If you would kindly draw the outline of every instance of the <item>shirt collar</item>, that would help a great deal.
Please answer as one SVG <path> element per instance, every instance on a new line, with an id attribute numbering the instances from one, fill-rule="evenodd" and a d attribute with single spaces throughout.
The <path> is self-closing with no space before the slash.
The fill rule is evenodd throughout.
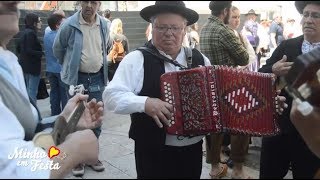
<path id="1" fill-rule="evenodd" d="M 79 14 L 80 18 L 79 16 L 79 21 L 80 25 L 89 25 L 89 23 L 85 21 L 82 15 L 82 9 Z M 96 14 L 95 17 L 96 20 L 94 24 L 98 26 L 100 25 L 100 20 L 99 22 L 98 14 Z"/>
<path id="2" fill-rule="evenodd" d="M 221 19 L 216 16 L 212 15 L 208 18 L 214 21 L 220 23 L 218 24 L 222 24 L 225 25 Z"/>
<path id="3" fill-rule="evenodd" d="M 302 46 L 302 51 L 303 55 L 305 53 L 307 53 L 314 49 L 318 47 L 320 47 L 320 42 L 315 43 L 311 43 L 306 40 L 304 40 Z"/>

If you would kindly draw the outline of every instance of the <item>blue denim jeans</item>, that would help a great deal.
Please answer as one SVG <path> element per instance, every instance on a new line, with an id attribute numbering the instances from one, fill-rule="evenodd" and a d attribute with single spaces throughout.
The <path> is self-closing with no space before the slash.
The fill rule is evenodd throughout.
<path id="1" fill-rule="evenodd" d="M 83 84 L 85 89 L 88 90 L 88 94 L 89 96 L 88 101 L 89 101 L 94 98 L 98 101 L 102 101 L 102 94 L 105 88 L 104 83 L 104 76 L 102 71 L 97 72 L 99 73 L 83 73 L 79 72 L 78 75 L 78 85 L 81 84 Z M 92 129 L 98 139 L 101 133 L 101 126 L 94 129 Z M 70 98 L 70 96 L 68 93 L 68 98 Z M 69 90 L 68 87 L 65 89 Z"/>
<path id="2" fill-rule="evenodd" d="M 61 80 L 60 73 L 55 73 L 47 72 L 47 74 L 46 74 L 50 84 L 50 98 L 51 112 L 51 116 L 58 115 L 61 113 L 67 102 L 68 98 L 65 90 L 66 86 Z"/>
<path id="3" fill-rule="evenodd" d="M 26 87 L 28 94 L 32 100 L 36 103 L 37 102 L 37 98 L 38 88 L 40 80 L 40 75 L 34 75 L 26 73 L 24 73 L 24 75 Z"/>

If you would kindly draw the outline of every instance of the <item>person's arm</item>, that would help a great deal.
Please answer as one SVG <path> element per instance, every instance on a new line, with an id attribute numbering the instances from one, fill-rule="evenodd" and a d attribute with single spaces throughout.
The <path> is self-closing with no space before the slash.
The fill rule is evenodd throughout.
<path id="1" fill-rule="evenodd" d="M 49 153 L 38 147 L 35 147 L 32 141 L 25 141 L 23 128 L 12 112 L 3 104 L 0 97 L 0 112 L 2 116 L 0 116 L 0 123 L 5 124 L 5 126 L 0 126 L 0 146 L 1 150 L 0 157 L 0 167 L 8 167 L 6 168 L 0 168 L 0 178 L 39 178 L 46 179 L 50 177 L 53 178 L 63 178 L 66 174 L 70 172 L 73 167 L 80 163 L 93 164 L 98 160 L 98 142 L 96 137 L 91 129 L 101 124 L 103 113 L 102 102 L 97 103 L 93 100 L 86 104 L 86 108 L 84 113 L 80 119 L 78 126 L 82 126 L 82 128 L 91 128 L 70 134 L 62 144 L 56 147 L 60 150 L 61 155 L 67 155 L 61 160 L 61 156 L 51 159 L 54 164 L 58 163 L 59 169 L 40 169 L 39 164 L 42 163 L 46 165 L 51 163 L 47 155 Z M 70 114 L 79 100 L 86 100 L 89 96 L 77 94 L 77 95 L 70 99 L 64 110 L 60 115 L 66 118 L 70 116 Z M 44 156 L 39 157 L 39 156 L 28 158 L 23 158 L 15 157 L 14 153 L 19 151 L 32 152 L 38 152 L 38 154 L 44 154 Z M 22 160 L 24 165 L 19 164 Z"/>
<path id="2" fill-rule="evenodd" d="M 35 50 L 34 47 L 36 47 L 37 41 L 39 41 L 36 34 L 34 33 L 36 32 L 29 31 L 31 32 L 27 32 L 25 39 L 24 44 L 24 46 L 26 54 L 33 56 L 41 57 L 43 54 L 43 52 L 38 50 Z"/>
<path id="3" fill-rule="evenodd" d="M 139 96 L 137 95 L 142 88 L 144 77 L 144 68 L 143 64 L 144 60 L 143 54 L 139 51 L 133 51 L 125 56 L 119 65 L 115 74 L 112 80 L 105 89 L 103 93 L 103 99 L 105 107 L 111 111 L 116 113 L 123 114 L 129 114 L 137 112 L 145 112 L 145 103 L 148 96 Z"/>
<path id="4" fill-rule="evenodd" d="M 276 39 L 276 33 L 270 33 L 270 40 L 274 48 L 278 47 L 277 46 Z"/>
<path id="5" fill-rule="evenodd" d="M 126 36 L 124 36 L 125 46 L 124 44 L 124 49 L 127 55 L 129 52 L 129 41 Z"/>
<path id="6" fill-rule="evenodd" d="M 20 123 L 17 119 L 15 115 L 5 106 L 0 97 L 0 122 L 2 125 L 0 128 L 0 178 L 21 179 L 26 179 L 24 178 L 33 179 L 38 179 L 40 178 L 45 179 L 49 178 L 50 170 L 43 170 L 33 171 L 31 170 L 33 161 L 37 160 L 41 160 L 44 164 L 49 162 L 49 158 L 46 156 L 40 159 L 36 158 L 22 158 L 15 156 L 15 150 L 19 152 L 19 150 L 29 152 L 38 151 L 36 152 L 47 154 L 43 149 L 34 147 L 33 143 L 30 141 L 25 141 L 24 139 L 25 133 Z M 25 164 L 20 166 L 20 163 Z"/>
<path id="7" fill-rule="evenodd" d="M 46 62 L 48 62 L 48 57 L 50 52 L 52 52 L 52 47 L 54 39 L 54 38 L 50 32 L 47 33 L 46 32 L 43 38 L 43 45 L 44 51 Z M 48 67 L 48 64 L 47 65 Z"/>
<path id="8" fill-rule="evenodd" d="M 261 47 L 262 49 L 263 40 L 262 36 L 263 36 L 262 32 L 262 28 L 263 28 L 259 23 L 258 25 L 257 31 L 257 35 L 259 38 L 259 43 L 257 45 L 255 52 L 256 54 L 260 53 Z"/>
<path id="9" fill-rule="evenodd" d="M 254 22 L 251 20 L 247 20 L 245 23 L 244 28 L 245 26 L 246 30 L 250 32 L 252 36 L 253 35 L 254 35 L 255 30 L 254 26 Z"/>
<path id="10" fill-rule="evenodd" d="M 291 120 L 294 125 L 312 152 L 319 158 L 320 158 L 320 130 L 319 132 L 320 126 L 320 108 L 315 106 L 313 107 L 313 111 L 308 115 L 307 116 L 303 116 L 297 108 L 298 104 L 294 101 L 293 100 L 292 107 L 290 117 Z"/>
<path id="11" fill-rule="evenodd" d="M 59 29 L 55 38 L 54 43 L 52 49 L 53 47 L 53 53 L 56 58 L 57 58 L 59 63 L 62 64 L 63 64 L 64 58 L 67 48 L 68 43 L 68 39 L 69 39 L 71 35 L 69 26 L 67 26 L 67 23 L 64 23 Z"/>
<path id="12" fill-rule="evenodd" d="M 277 48 L 276 37 L 277 28 L 276 24 L 272 23 L 272 25 L 270 27 L 270 33 L 269 31 L 270 36 L 270 40 L 273 47 L 273 48 Z"/>
<path id="13" fill-rule="evenodd" d="M 284 50 L 286 45 L 286 42 L 285 41 L 283 42 L 278 46 L 280 47 L 277 47 L 269 59 L 266 60 L 266 64 L 262 66 L 259 70 L 259 72 L 269 73 L 273 73 L 273 72 L 272 68 L 275 63 L 282 59 L 285 54 Z"/>
<path id="14" fill-rule="evenodd" d="M 195 40 L 198 45 L 200 41 L 200 39 L 199 34 L 195 31 L 191 31 L 190 34 L 191 32 L 191 37 Z"/>
<path id="15" fill-rule="evenodd" d="M 220 38 L 220 42 L 223 46 L 228 52 L 231 56 L 232 58 L 233 59 L 237 61 L 235 62 L 237 65 L 244 66 L 248 64 L 249 60 L 249 55 L 237 36 L 234 33 L 231 29 L 226 30 L 228 31 L 221 32 L 222 34 Z"/>
<path id="16" fill-rule="evenodd" d="M 202 55 L 204 59 L 204 65 L 207 66 L 211 66 L 211 63 L 209 59 L 203 54 Z"/>
<path id="17" fill-rule="evenodd" d="M 254 50 L 247 37 L 246 37 L 241 33 L 239 33 L 239 36 L 241 36 L 244 42 L 244 45 L 248 53 L 249 57 L 249 61 L 248 65 L 252 64 L 252 63 L 256 62 L 257 58 L 256 54 Z"/>

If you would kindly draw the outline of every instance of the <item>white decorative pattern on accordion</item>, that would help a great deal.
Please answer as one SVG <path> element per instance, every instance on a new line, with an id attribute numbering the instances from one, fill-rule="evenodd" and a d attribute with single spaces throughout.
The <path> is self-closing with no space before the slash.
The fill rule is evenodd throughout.
<path id="1" fill-rule="evenodd" d="M 262 103 L 257 96 L 252 93 L 251 94 L 252 90 L 250 91 L 247 90 L 246 87 L 242 87 L 242 88 L 236 90 L 228 93 L 225 97 L 224 95 L 224 100 L 226 100 L 230 105 L 230 107 L 233 107 L 236 112 L 240 114 L 243 113 L 244 113 L 248 110 L 250 110 L 254 108 L 259 108 L 259 106 Z M 247 103 L 239 102 L 238 100 L 242 98 L 247 99 Z"/>

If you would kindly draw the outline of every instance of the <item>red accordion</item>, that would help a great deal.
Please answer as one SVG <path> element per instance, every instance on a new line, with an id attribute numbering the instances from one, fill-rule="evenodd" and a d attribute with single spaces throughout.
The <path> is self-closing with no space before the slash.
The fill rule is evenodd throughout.
<path id="1" fill-rule="evenodd" d="M 270 136 L 278 134 L 280 130 L 277 123 L 277 116 L 275 103 L 276 91 L 274 83 L 275 79 L 272 74 L 245 71 L 233 68 L 222 66 L 204 66 L 202 67 L 174 72 L 165 73 L 160 77 L 161 84 L 162 100 L 166 101 L 174 106 L 174 110 L 173 115 L 170 121 L 170 126 L 167 127 L 167 133 L 175 135 L 203 135 L 212 132 L 226 132 L 256 136 Z"/>

